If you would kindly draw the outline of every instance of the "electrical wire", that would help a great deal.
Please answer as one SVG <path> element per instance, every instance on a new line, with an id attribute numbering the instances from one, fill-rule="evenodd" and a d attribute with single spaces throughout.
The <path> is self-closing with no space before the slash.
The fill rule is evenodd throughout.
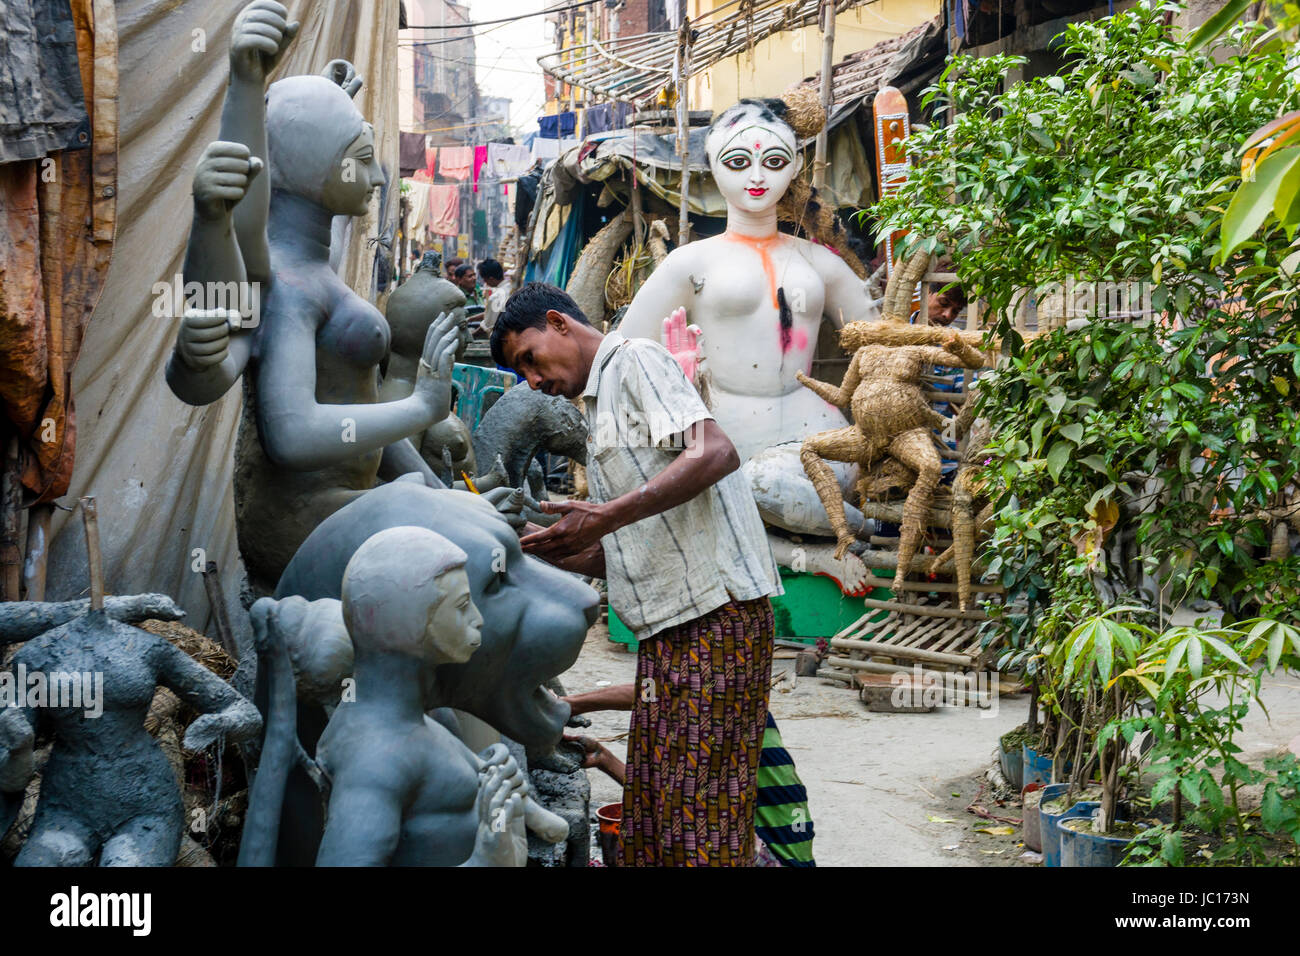
<path id="1" fill-rule="evenodd" d="M 594 5 L 603 2 L 603 0 L 579 0 L 579 2 L 548 8 L 530 13 L 503 18 L 457 24 L 435 25 L 409 25 L 404 29 L 413 30 L 417 29 L 430 30 L 458 29 L 515 22 L 537 16 L 574 10 Z"/>

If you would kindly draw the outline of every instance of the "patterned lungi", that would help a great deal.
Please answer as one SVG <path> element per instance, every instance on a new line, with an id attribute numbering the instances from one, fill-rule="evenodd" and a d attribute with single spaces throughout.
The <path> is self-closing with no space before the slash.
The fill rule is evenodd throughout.
<path id="1" fill-rule="evenodd" d="M 637 694 L 632 713 L 620 835 L 621 864 L 625 866 L 748 866 L 753 864 L 758 767 L 767 713 L 775 629 L 770 600 L 762 598 L 753 601 L 731 602 L 699 618 L 676 625 L 640 642 L 637 671 Z"/>

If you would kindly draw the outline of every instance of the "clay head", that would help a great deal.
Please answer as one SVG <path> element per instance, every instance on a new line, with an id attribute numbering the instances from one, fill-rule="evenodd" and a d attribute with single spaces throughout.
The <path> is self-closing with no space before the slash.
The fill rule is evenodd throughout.
<path id="1" fill-rule="evenodd" d="M 441 271 L 442 259 L 440 253 L 435 250 L 428 250 L 423 253 L 417 268 L 422 271 L 432 271 L 436 273 Z"/>
<path id="2" fill-rule="evenodd" d="M 380 652 L 408 654 L 433 663 L 464 663 L 482 643 L 479 628 L 482 620 L 471 600 L 465 569 L 467 554 L 450 540 L 426 528 L 402 526 L 383 530 L 368 538 L 353 554 L 344 571 L 341 587 L 342 613 L 357 653 Z"/>
<path id="3" fill-rule="evenodd" d="M 784 118 L 786 107 L 782 101 L 743 99 L 720 114 L 713 122 L 706 139 L 706 149 L 715 183 L 729 206 L 752 212 L 765 211 L 778 202 L 802 167 L 802 156 L 797 150 L 797 138 L 794 130 Z"/>
<path id="4" fill-rule="evenodd" d="M 431 489 L 415 481 L 398 480 L 371 490 L 324 520 L 300 547 L 281 578 L 276 597 L 298 593 L 309 600 L 340 596 L 346 565 L 367 540 L 384 529 L 413 526 L 434 530 L 457 545 L 468 557 L 465 568 L 473 603 L 483 617 L 481 648 L 464 664 L 446 664 L 433 671 L 426 698 L 432 706 L 454 706 L 483 719 L 508 737 L 530 747 L 549 748 L 559 741 L 571 709 L 541 686 L 566 671 L 576 659 L 598 610 L 598 594 L 576 577 L 523 554 L 514 531 L 486 501 L 468 492 Z"/>
<path id="5" fill-rule="evenodd" d="M 376 158 L 374 132 L 343 89 L 323 76 L 301 75 L 280 80 L 269 86 L 266 99 L 268 146 L 272 188 L 306 198 L 338 215 L 362 215 L 367 212 L 371 194 L 383 184 L 384 174 Z"/>

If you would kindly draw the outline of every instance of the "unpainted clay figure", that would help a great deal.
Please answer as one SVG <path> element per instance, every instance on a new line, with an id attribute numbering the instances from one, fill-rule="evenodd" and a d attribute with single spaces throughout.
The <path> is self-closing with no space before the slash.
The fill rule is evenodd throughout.
<path id="1" fill-rule="evenodd" d="M 930 365 L 976 369 L 986 365 L 985 357 L 956 330 L 908 325 L 913 288 L 928 267 L 929 255 L 919 252 L 894 271 L 885 295 L 882 321 L 849 323 L 841 332 L 841 346 L 854 352 L 840 387 L 813 380 L 800 371 L 795 378 L 827 402 L 851 410 L 855 424 L 814 435 L 802 442 L 801 460 L 811 482 L 817 490 L 838 539 L 837 554 L 843 554 L 855 538 L 846 519 L 842 489 L 826 460 L 858 463 L 865 477 L 882 459 L 891 458 L 915 475 L 904 505 L 894 589 L 900 591 L 924 531 L 925 521 L 941 471 L 941 461 L 931 429 L 946 427 L 950 421 L 931 406 L 920 379 Z"/>
<path id="2" fill-rule="evenodd" d="M 25 785 L 32 772 L 31 749 L 37 734 L 53 734 L 54 746 L 42 772 L 40 795 L 31 831 L 15 862 L 20 866 L 164 866 L 174 863 L 184 830 L 184 807 L 170 763 L 143 725 L 157 686 L 167 687 L 199 713 L 182 740 L 187 749 L 200 749 L 223 737 L 233 742 L 256 735 L 262 724 L 256 708 L 218 677 L 165 640 L 114 619 L 125 608 L 91 610 L 34 637 L 31 624 L 51 614 L 43 609 L 24 610 L 5 605 L 15 628 L 0 632 L 0 644 L 27 640 L 12 662 L 16 691 L 27 696 L 26 705 L 1 709 L 0 786 L 12 792 Z M 160 605 L 155 594 L 121 600 Z M 44 699 L 29 699 L 38 682 L 44 685 Z M 78 686 L 81 692 L 70 696 L 62 692 Z"/>
<path id="3" fill-rule="evenodd" d="M 619 329 L 626 336 L 662 340 L 666 318 L 684 308 L 684 320 L 675 320 L 671 335 L 688 320 L 704 334 L 688 338 L 710 370 L 710 406 L 715 418 L 737 448 L 764 521 L 794 532 L 818 537 L 835 533 L 799 463 L 799 445 L 808 434 L 844 426 L 844 414 L 801 387 L 795 375 L 810 369 L 823 319 L 839 329 L 847 322 L 875 318 L 875 310 L 864 294 L 863 279 L 848 262 L 860 268 L 832 214 L 796 176 L 803 165 L 797 141 L 824 126 L 825 114 L 816 103 L 816 91 L 800 90 L 788 92 L 783 100 L 743 100 L 719 114 L 705 142 L 713 178 L 727 205 L 727 230 L 719 236 L 696 240 L 671 252 L 638 290 Z M 829 544 L 804 544 L 806 569 L 833 576 L 847 593 L 865 594 L 868 572 L 857 555 L 833 554 Z M 798 221 L 826 245 L 778 232 L 778 219 Z M 779 563 L 791 562 L 789 539 L 769 537 Z M 843 467 L 837 477 L 847 490 L 850 472 Z"/>
<path id="4" fill-rule="evenodd" d="M 480 648 L 482 618 L 472 602 L 465 552 L 442 536 L 424 528 L 400 527 L 383 531 L 368 539 L 349 560 L 342 586 L 342 612 L 355 650 L 355 699 L 338 705 L 320 742 L 316 757 L 332 782 L 327 824 L 317 861 L 319 865 L 524 865 L 512 832 L 521 827 L 528 780 L 502 744 L 478 757 L 443 726 L 426 718 L 424 671 L 468 661 Z"/>
<path id="5" fill-rule="evenodd" d="M 470 339 L 465 312 L 466 297 L 463 291 L 443 277 L 441 256 L 436 250 L 427 250 L 411 277 L 390 294 L 384 309 L 391 336 L 391 350 L 383 382 L 380 388 L 380 399 L 385 402 L 399 400 L 411 394 L 419 371 L 418 364 L 429 328 L 444 313 L 455 313 L 460 340 L 456 354 L 457 361 L 461 358 Z M 437 473 L 444 468 L 444 455 L 450 455 L 453 482 L 463 475 L 476 476 L 476 464 L 469 428 L 453 411 L 412 440 L 424 460 Z M 475 477 L 475 486 L 484 490 Z"/>
<path id="6" fill-rule="evenodd" d="M 330 65 L 327 76 L 294 76 L 275 82 L 262 95 L 266 76 L 297 31 L 278 2 L 257 0 L 238 15 L 231 44 L 231 75 L 219 141 L 207 147 L 194 178 L 195 217 L 186 258 L 186 281 L 260 282 L 261 316 L 256 328 L 233 335 L 218 310 L 187 312 L 167 375 L 174 393 L 192 404 L 204 404 L 223 394 L 248 364 L 234 478 L 237 530 L 241 552 L 254 592 L 268 593 L 302 540 L 324 518 L 375 485 L 378 480 L 418 471 L 430 486 L 442 486 L 408 439 L 447 416 L 451 399 L 451 369 L 460 334 L 454 314 L 432 323 L 424 340 L 411 393 L 397 401 L 379 402 L 377 370 L 389 351 L 388 324 L 376 308 L 352 291 L 330 266 L 333 218 L 364 215 L 385 175 L 376 158 L 374 130 L 351 102 L 360 82 L 341 60 Z M 269 168 L 258 175 L 263 152 Z"/>

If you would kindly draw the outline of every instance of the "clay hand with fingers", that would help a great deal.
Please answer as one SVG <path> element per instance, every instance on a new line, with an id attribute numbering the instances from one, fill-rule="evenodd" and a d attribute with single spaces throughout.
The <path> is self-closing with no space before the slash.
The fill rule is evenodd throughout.
<path id="1" fill-rule="evenodd" d="M 251 153 L 248 147 L 242 143 L 217 140 L 208 144 L 201 155 L 192 182 L 192 192 L 196 214 L 204 220 L 215 221 L 229 215 L 235 204 L 243 198 L 253 180 L 263 169 L 263 162 Z"/>
<path id="2" fill-rule="evenodd" d="M 233 26 L 230 53 L 231 73 L 238 79 L 262 85 L 282 57 L 289 44 L 298 33 L 300 25 L 298 21 L 287 21 L 287 8 L 274 0 L 256 0 L 240 11 Z"/>
<path id="3" fill-rule="evenodd" d="M 241 327 L 241 317 L 238 311 L 226 309 L 187 309 L 183 317 L 176 345 L 177 351 L 184 363 L 192 369 L 201 370 L 219 365 L 227 358 L 231 333 Z"/>
<path id="4" fill-rule="evenodd" d="M 321 74 L 344 90 L 350 97 L 354 97 L 364 83 L 357 73 L 355 67 L 350 61 L 343 59 L 336 59 L 329 62 Z"/>
<path id="5" fill-rule="evenodd" d="M 579 554 L 599 543 L 604 536 L 616 530 L 618 526 L 605 505 L 584 501 L 540 502 L 541 513 L 562 515 L 561 519 L 549 527 L 520 538 L 520 544 L 524 551 L 545 559 L 561 559 Z"/>
<path id="6" fill-rule="evenodd" d="M 427 408 L 430 424 L 440 421 L 450 412 L 452 399 L 452 374 L 463 318 L 452 312 L 444 312 L 431 324 L 426 336 L 412 396 Z"/>
<path id="7" fill-rule="evenodd" d="M 694 384 L 698 372 L 701 359 L 699 344 L 703 334 L 699 326 L 687 323 L 686 309 L 679 307 L 667 318 L 662 321 L 663 344 L 681 367 L 687 379 Z"/>

